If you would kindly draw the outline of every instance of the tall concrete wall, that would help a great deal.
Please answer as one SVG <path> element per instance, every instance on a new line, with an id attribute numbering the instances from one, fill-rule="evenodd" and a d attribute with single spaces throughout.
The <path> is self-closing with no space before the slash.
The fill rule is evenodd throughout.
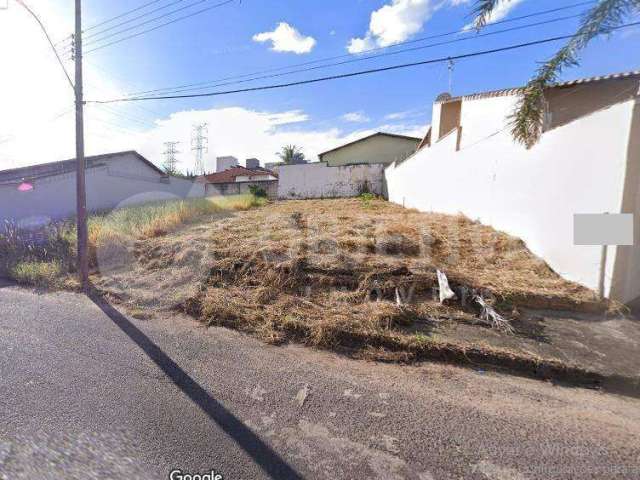
<path id="1" fill-rule="evenodd" d="M 389 166 L 385 172 L 390 201 L 420 210 L 455 214 L 460 213 L 523 239 L 532 251 L 547 261 L 559 274 L 592 288 L 597 289 L 600 268 L 601 246 L 573 246 L 573 214 L 578 213 L 616 213 L 621 211 L 625 181 L 628 169 L 627 160 L 634 100 L 628 100 L 589 112 L 545 133 L 538 144 L 529 150 L 513 142 L 508 125 L 508 118 L 518 98 L 512 95 L 462 101 L 460 149 L 456 152 L 458 135 L 447 135 L 403 162 Z M 617 248 L 609 247 L 608 262 L 606 266 L 606 293 L 610 293 Z M 636 284 L 632 289 L 620 289 L 615 298 L 626 301 L 638 296 L 640 287 Z M 433 124 L 438 125 L 440 109 L 435 106 Z M 628 199 L 628 205 L 635 205 L 636 197 Z M 639 182 L 637 174 L 630 182 Z"/>
<path id="2" fill-rule="evenodd" d="M 369 164 L 331 167 L 323 162 L 298 165 L 283 165 L 279 167 L 278 198 L 283 199 L 291 199 L 352 197 L 366 191 L 380 195 L 384 192 L 383 186 L 384 166 L 380 164 Z"/>
<path id="3" fill-rule="evenodd" d="M 204 197 L 204 186 L 185 179 L 163 177 L 155 170 L 133 156 L 125 156 L 121 159 L 110 160 L 103 166 L 88 169 L 86 173 L 87 207 L 90 211 L 104 210 L 150 202 L 183 198 Z M 19 191 L 16 184 L 0 185 L 0 222 L 9 221 L 27 225 L 40 225 L 48 221 L 69 217 L 76 214 L 76 178 L 74 172 L 35 180 L 33 190 L 26 192 Z"/>

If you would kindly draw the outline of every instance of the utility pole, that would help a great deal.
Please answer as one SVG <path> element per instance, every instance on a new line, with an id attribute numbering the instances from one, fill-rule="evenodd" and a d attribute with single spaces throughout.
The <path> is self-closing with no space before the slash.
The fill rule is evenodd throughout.
<path id="1" fill-rule="evenodd" d="M 194 175 L 204 175 L 205 171 L 203 157 L 203 153 L 208 151 L 208 123 L 205 123 L 194 125 L 191 143 L 192 145 L 192 151 L 195 151 L 195 162 Z"/>
<path id="2" fill-rule="evenodd" d="M 83 107 L 84 109 L 83 90 L 82 44 L 81 0 L 75 0 L 75 33 L 73 37 L 74 43 L 75 75 L 75 97 L 76 119 L 76 158 L 77 162 L 76 171 L 77 229 L 77 263 L 79 279 L 84 290 L 88 289 L 88 239 L 85 174 L 84 133 Z"/>
<path id="3" fill-rule="evenodd" d="M 163 167 L 166 173 L 176 173 L 176 165 L 177 163 L 176 154 L 180 153 L 176 148 L 180 142 L 176 141 L 171 141 L 167 142 L 164 142 L 166 149 L 163 153 L 166 157 Z"/>

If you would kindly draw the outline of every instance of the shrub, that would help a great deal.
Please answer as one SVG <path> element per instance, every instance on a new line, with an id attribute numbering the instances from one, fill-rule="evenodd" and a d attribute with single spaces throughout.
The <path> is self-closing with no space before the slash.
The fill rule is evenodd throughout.
<path id="1" fill-rule="evenodd" d="M 257 185 L 252 185 L 248 187 L 251 194 L 258 198 L 267 198 L 267 194 L 266 190 L 262 187 Z"/>
<path id="2" fill-rule="evenodd" d="M 9 273 L 11 277 L 19 283 L 40 286 L 50 286 L 61 276 L 62 268 L 59 261 L 54 260 L 49 262 L 35 261 L 27 261 L 19 262 L 10 269 Z"/>

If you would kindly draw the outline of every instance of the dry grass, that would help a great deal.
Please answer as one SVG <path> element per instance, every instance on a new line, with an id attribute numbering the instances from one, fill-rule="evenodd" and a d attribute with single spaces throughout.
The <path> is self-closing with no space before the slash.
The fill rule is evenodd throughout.
<path id="1" fill-rule="evenodd" d="M 163 235 L 190 221 L 205 215 L 227 210 L 237 211 L 246 210 L 264 203 L 252 195 L 238 195 L 238 196 L 206 198 L 152 203 L 140 206 L 134 206 L 115 210 L 103 215 L 92 216 L 89 221 L 89 243 L 96 246 L 103 246 L 114 241 L 118 242 L 121 237 L 134 238 L 149 238 Z"/>
<path id="2" fill-rule="evenodd" d="M 164 236 L 142 238 L 124 249 L 130 256 L 126 262 L 94 279 L 100 288 L 117 300 L 136 309 L 183 310 L 207 325 L 218 325 L 245 331 L 273 344 L 293 340 L 317 347 L 355 352 L 357 356 L 384 360 L 409 361 L 419 358 L 434 358 L 459 361 L 469 357 L 479 362 L 483 356 L 524 369 L 536 369 L 541 360 L 526 352 L 469 343 L 447 334 L 461 325 L 478 325 L 481 310 L 469 300 L 464 306 L 459 298 L 442 305 L 434 297 L 437 288 L 436 269 L 446 272 L 452 287 L 475 289 L 504 316 L 518 323 L 518 308 L 525 306 L 600 311 L 608 306 L 597 298 L 594 292 L 561 278 L 528 250 L 522 241 L 460 216 L 427 214 L 405 209 L 380 200 L 343 199 L 276 202 L 263 208 L 241 211 Z M 406 294 L 412 290 L 414 297 L 400 306 L 396 304 L 397 291 Z M 546 361 L 547 367 L 563 371 L 564 365 Z"/>
<path id="3" fill-rule="evenodd" d="M 91 268 L 97 268 L 100 262 L 111 265 L 114 261 L 123 262 L 129 259 L 128 251 L 137 240 L 161 237 L 188 223 L 202 220 L 209 216 L 230 211 L 245 211 L 257 206 L 265 205 L 266 201 L 250 195 L 158 202 L 123 208 L 90 216 L 88 222 L 90 257 Z M 76 230 L 72 220 L 50 226 L 37 241 L 22 238 L 20 232 L 8 228 L 4 235 L 0 235 L 0 272 L 24 284 L 53 287 L 72 284 L 67 277 L 75 270 Z"/>

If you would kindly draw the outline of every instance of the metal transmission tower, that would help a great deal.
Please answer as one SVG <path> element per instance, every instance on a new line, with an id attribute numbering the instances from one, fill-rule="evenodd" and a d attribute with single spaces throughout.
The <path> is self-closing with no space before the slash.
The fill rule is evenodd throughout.
<path id="1" fill-rule="evenodd" d="M 194 125 L 191 142 L 192 149 L 195 153 L 195 158 L 194 175 L 204 175 L 205 173 L 203 154 L 208 151 L 208 123 L 201 123 L 203 124 Z"/>
<path id="2" fill-rule="evenodd" d="M 171 141 L 167 142 L 164 142 L 166 149 L 163 153 L 166 157 L 163 167 L 166 173 L 174 173 L 178 170 L 176 169 L 177 161 L 176 155 L 180 152 L 176 148 L 180 142 L 176 141 Z"/>

